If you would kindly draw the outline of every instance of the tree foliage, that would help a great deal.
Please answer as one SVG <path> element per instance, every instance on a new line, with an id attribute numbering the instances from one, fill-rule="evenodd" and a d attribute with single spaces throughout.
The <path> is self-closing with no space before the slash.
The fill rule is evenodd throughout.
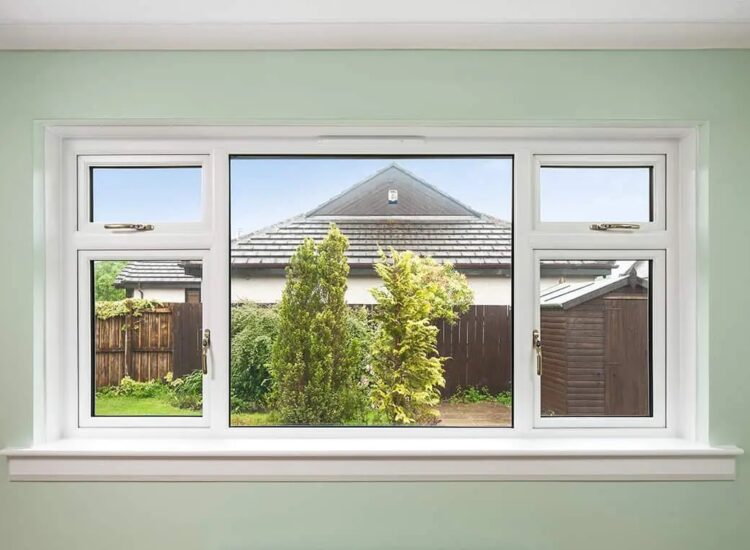
<path id="1" fill-rule="evenodd" d="M 296 250 L 287 269 L 286 283 L 279 307 L 279 333 L 273 347 L 270 369 L 274 384 L 272 396 L 276 412 L 282 422 L 293 424 L 330 424 L 346 422 L 359 414 L 361 388 L 358 380 L 362 349 L 350 334 L 349 309 L 345 301 L 345 294 L 349 269 L 345 254 L 349 242 L 335 225 L 331 224 L 328 234 L 319 245 L 307 238 Z"/>
<path id="2" fill-rule="evenodd" d="M 435 407 L 440 401 L 440 388 L 445 385 L 443 364 L 447 358 L 440 357 L 436 346 L 438 329 L 433 323 L 441 319 L 453 322 L 469 308 L 474 296 L 464 276 L 456 271 L 451 264 L 439 264 L 430 258 L 420 257 L 409 251 L 399 252 L 391 248 L 388 256 L 382 251 L 376 270 L 384 286 L 370 290 L 376 301 L 374 316 L 377 327 L 372 346 L 372 361 L 373 379 L 370 395 L 373 405 L 393 422 L 403 424 L 437 422 L 439 414 Z"/>
<path id="3" fill-rule="evenodd" d="M 113 286 L 117 276 L 127 263 L 126 261 L 116 261 L 102 260 L 94 262 L 94 281 L 95 301 L 116 301 L 126 299 L 126 294 L 125 289 L 120 289 Z"/>
<path id="4" fill-rule="evenodd" d="M 250 412 L 262 408 L 265 403 L 265 398 L 271 387 L 271 378 L 269 367 L 273 345 L 278 333 L 278 315 L 275 307 L 264 307 L 251 302 L 244 302 L 232 307 L 231 319 L 231 407 L 234 412 Z"/>

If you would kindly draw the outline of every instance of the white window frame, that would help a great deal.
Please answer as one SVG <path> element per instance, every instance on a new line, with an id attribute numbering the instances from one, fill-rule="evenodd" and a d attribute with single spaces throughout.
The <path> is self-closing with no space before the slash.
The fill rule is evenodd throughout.
<path id="1" fill-rule="evenodd" d="M 534 156 L 533 188 L 535 205 L 534 210 L 534 227 L 535 231 L 556 233 L 579 232 L 591 233 L 589 224 L 600 222 L 635 223 L 640 225 L 639 233 L 667 230 L 666 215 L 667 185 L 666 162 L 666 154 L 645 155 L 627 154 L 610 155 L 604 154 L 595 155 L 589 154 L 567 154 L 557 155 L 543 154 Z M 546 166 L 552 167 L 589 168 L 649 167 L 652 171 L 651 193 L 653 220 L 649 222 L 623 219 L 618 220 L 602 219 L 589 220 L 584 222 L 542 222 L 541 217 L 541 169 Z"/>
<path id="2" fill-rule="evenodd" d="M 579 417 L 573 416 L 546 417 L 541 415 L 541 376 L 534 377 L 534 427 L 539 428 L 633 428 L 638 427 L 667 429 L 667 406 L 670 401 L 669 396 L 675 395 L 679 388 L 677 375 L 667 378 L 667 371 L 674 372 L 679 370 L 677 364 L 673 364 L 673 368 L 668 368 L 668 361 L 671 354 L 667 354 L 667 343 L 673 339 L 667 337 L 667 294 L 672 286 L 667 284 L 666 267 L 666 254 L 664 250 L 587 250 L 535 250 L 535 286 L 536 306 L 534 310 L 535 327 L 541 327 L 539 299 L 541 289 L 540 282 L 540 262 L 544 260 L 652 260 L 651 280 L 649 282 L 649 297 L 652 314 L 652 322 L 649 328 L 652 335 L 651 372 L 650 390 L 653 395 L 653 409 L 649 417 L 618 417 L 596 416 Z M 541 338 L 544 343 L 544 332 L 541 330 Z M 672 387 L 667 389 L 668 380 Z"/>
<path id="3" fill-rule="evenodd" d="M 131 222 L 142 220 L 110 220 L 106 222 L 91 222 L 90 217 L 92 206 L 91 200 L 93 196 L 91 176 L 91 168 L 125 167 L 136 168 L 153 167 L 164 168 L 197 167 L 201 169 L 201 208 L 200 219 L 193 222 L 163 222 L 159 220 L 149 220 L 154 222 L 154 229 L 148 233 L 153 235 L 209 232 L 212 210 L 211 155 L 192 155 L 188 154 L 172 155 L 158 154 L 154 155 L 146 154 L 140 155 L 122 154 L 120 155 L 78 155 L 77 171 L 78 189 L 78 229 L 79 233 L 110 234 L 112 232 L 104 227 L 106 223 Z"/>
<path id="4" fill-rule="evenodd" d="M 95 428 L 108 427 L 112 428 L 191 427 L 210 427 L 211 400 L 210 385 L 203 384 L 203 406 L 201 416 L 172 417 L 132 416 L 95 416 L 91 415 L 92 405 L 93 368 L 91 323 L 93 302 L 91 288 L 92 262 L 103 260 L 199 260 L 209 273 L 209 252 L 204 250 L 150 250 L 134 251 L 121 249 L 115 250 L 78 251 L 78 263 L 77 308 L 70 312 L 70 323 L 78 324 L 78 382 L 75 389 L 71 386 L 70 391 L 78 391 L 78 424 L 80 428 Z M 210 310 L 204 307 L 203 318 L 203 326 L 210 326 Z M 203 300 L 211 299 L 210 289 L 203 293 Z M 71 348 L 71 353 L 77 350 Z"/>
<path id="5" fill-rule="evenodd" d="M 40 128 L 43 146 L 38 183 L 42 270 L 38 273 L 36 312 L 43 319 L 36 327 L 34 446 L 8 451 L 11 479 L 726 479 L 734 477 L 734 459 L 740 449 L 712 447 L 708 442 L 706 364 L 697 365 L 700 338 L 695 326 L 698 304 L 696 264 L 698 129 L 690 125 L 623 127 L 426 127 L 85 125 L 47 123 Z M 229 288 L 228 172 L 230 155 L 246 154 L 514 155 L 514 428 L 229 428 L 228 324 Z M 666 250 L 668 359 L 665 411 L 649 421 L 593 426 L 567 417 L 564 425 L 547 425 L 536 412 L 534 359 L 529 339 L 538 309 L 537 251 L 579 251 L 589 249 L 643 257 L 644 251 Z M 198 252 L 204 261 L 204 318 L 214 334 L 203 426 L 181 424 L 144 426 L 137 421 L 120 426 L 80 424 L 78 368 L 70 343 L 77 340 L 77 323 L 66 323 L 77 300 L 73 286 L 79 282 L 77 254 L 83 249 L 94 256 L 169 252 L 171 258 Z M 109 155 L 197 155 L 203 158 L 207 212 L 202 229 L 191 234 L 172 232 L 124 235 L 117 241 L 97 230 L 75 232 L 79 157 Z M 538 225 L 536 171 L 542 155 L 661 155 L 665 160 L 665 208 L 670 214 L 666 229 L 625 234 L 594 234 L 572 227 L 557 232 Z"/>

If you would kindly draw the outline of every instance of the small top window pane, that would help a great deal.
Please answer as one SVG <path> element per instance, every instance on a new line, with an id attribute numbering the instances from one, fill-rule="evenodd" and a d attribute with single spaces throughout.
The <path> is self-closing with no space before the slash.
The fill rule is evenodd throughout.
<path id="1" fill-rule="evenodd" d="M 200 167 L 179 166 L 177 167 L 91 167 L 91 206 L 90 221 L 97 223 L 144 223 L 155 222 L 180 223 L 201 221 L 201 189 L 202 171 Z"/>
<path id="2" fill-rule="evenodd" d="M 607 167 L 543 166 L 540 171 L 540 221 L 545 222 L 646 222 L 653 221 L 652 193 L 652 167 Z"/>

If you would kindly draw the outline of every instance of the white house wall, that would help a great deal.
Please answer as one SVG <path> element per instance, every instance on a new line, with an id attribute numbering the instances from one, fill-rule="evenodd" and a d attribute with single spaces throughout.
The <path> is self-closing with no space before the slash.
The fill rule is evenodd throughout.
<path id="1" fill-rule="evenodd" d="M 248 300 L 260 303 L 274 303 L 280 300 L 285 283 L 285 279 L 280 277 L 253 277 L 251 278 L 233 278 L 231 293 L 233 302 Z M 510 303 L 511 291 L 511 286 L 509 278 L 470 278 L 469 283 L 475 295 L 475 303 L 487 305 L 504 305 Z M 353 277 L 349 279 L 346 297 L 347 302 L 351 304 L 372 304 L 374 301 L 369 291 L 381 283 L 378 277 Z"/>
<path id="2" fill-rule="evenodd" d="M 231 289 L 232 302 L 247 300 L 259 303 L 275 303 L 280 301 L 286 278 L 277 276 L 265 277 L 233 277 Z M 503 277 L 468 277 L 468 282 L 474 293 L 474 303 L 484 305 L 509 305 L 511 301 L 511 279 Z M 349 304 L 372 304 L 374 301 L 369 291 L 380 284 L 378 277 L 353 277 L 349 280 L 346 298 Z M 141 290 L 134 291 L 134 297 L 139 297 L 166 302 L 185 302 L 185 291 L 182 287 L 177 289 L 171 288 L 146 287 Z M 542 278 L 541 283 L 542 290 L 560 283 L 558 278 Z M 589 279 L 592 277 L 574 278 L 567 278 L 572 281 Z"/>
<path id="3" fill-rule="evenodd" d="M 173 288 L 145 287 L 141 289 L 135 289 L 133 292 L 133 297 L 172 303 L 181 303 L 185 302 L 185 288 Z"/>
<path id="4" fill-rule="evenodd" d="M 281 277 L 233 277 L 232 282 L 231 294 L 233 302 L 247 300 L 259 303 L 274 303 L 280 300 L 285 283 L 285 279 Z M 503 277 L 468 277 L 468 282 L 474 293 L 474 303 L 485 305 L 507 305 L 511 303 L 511 279 Z M 346 298 L 349 304 L 372 304 L 374 301 L 369 291 L 380 284 L 380 280 L 375 277 L 353 277 L 349 280 Z M 541 282 L 542 289 L 559 284 L 559 278 L 543 278 Z"/>

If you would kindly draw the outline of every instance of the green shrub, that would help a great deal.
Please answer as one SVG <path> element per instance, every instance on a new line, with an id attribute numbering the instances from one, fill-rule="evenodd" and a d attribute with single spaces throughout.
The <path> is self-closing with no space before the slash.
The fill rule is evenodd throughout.
<path id="1" fill-rule="evenodd" d="M 373 405 L 394 423 L 404 424 L 419 423 L 435 423 L 439 418 L 439 413 L 435 407 L 440 401 L 440 387 L 444 386 L 444 358 L 439 356 L 437 348 L 438 329 L 433 323 L 440 319 L 452 322 L 470 307 L 473 296 L 465 277 L 454 270 L 451 264 L 439 264 L 430 258 L 420 257 L 410 251 L 400 252 L 390 248 L 390 258 L 383 251 L 376 270 L 384 286 L 370 290 L 376 301 L 373 315 L 377 328 L 372 347 L 373 380 L 370 394 Z"/>
<path id="2" fill-rule="evenodd" d="M 270 361 L 272 348 L 278 332 L 278 314 L 275 307 L 263 307 L 250 302 L 243 302 L 233 307 L 231 314 L 231 385 L 230 394 L 231 408 L 234 413 L 251 412 L 262 408 L 272 384 L 268 368 Z"/>
<path id="3" fill-rule="evenodd" d="M 144 312 L 154 310 L 163 304 L 159 301 L 144 299 L 127 298 L 119 301 L 97 301 L 95 305 L 95 310 L 96 318 L 100 320 L 104 320 L 116 317 L 131 315 L 136 318 L 142 316 Z"/>
<path id="4" fill-rule="evenodd" d="M 144 382 L 135 381 L 128 376 L 124 376 L 119 385 L 100 388 L 97 392 L 98 395 L 109 396 L 116 396 L 140 398 L 152 398 L 169 396 L 171 392 L 170 386 L 165 381 L 159 380 L 151 380 Z"/>
<path id="5" fill-rule="evenodd" d="M 181 378 L 174 379 L 169 385 L 172 391 L 172 400 L 177 407 L 185 409 L 200 410 L 202 406 L 203 391 L 203 373 L 199 370 L 197 370 Z"/>
<path id="6" fill-rule="evenodd" d="M 358 343 L 352 338 L 349 311 L 345 298 L 349 268 L 345 253 L 348 247 L 348 239 L 332 223 L 328 234 L 319 245 L 308 238 L 297 248 L 287 268 L 286 283 L 279 308 L 279 334 L 273 346 L 270 368 L 274 383 L 272 396 L 275 412 L 281 422 L 291 424 L 340 424 L 362 413 L 354 409 L 365 401 L 357 396 L 362 390 L 360 382 L 361 350 Z"/>
<path id="7" fill-rule="evenodd" d="M 454 403 L 468 403 L 491 402 L 496 402 L 508 406 L 512 406 L 512 396 L 511 392 L 501 392 L 497 394 L 493 394 L 486 386 L 472 386 L 464 388 L 459 386 L 454 394 L 449 397 L 449 402 Z"/>

